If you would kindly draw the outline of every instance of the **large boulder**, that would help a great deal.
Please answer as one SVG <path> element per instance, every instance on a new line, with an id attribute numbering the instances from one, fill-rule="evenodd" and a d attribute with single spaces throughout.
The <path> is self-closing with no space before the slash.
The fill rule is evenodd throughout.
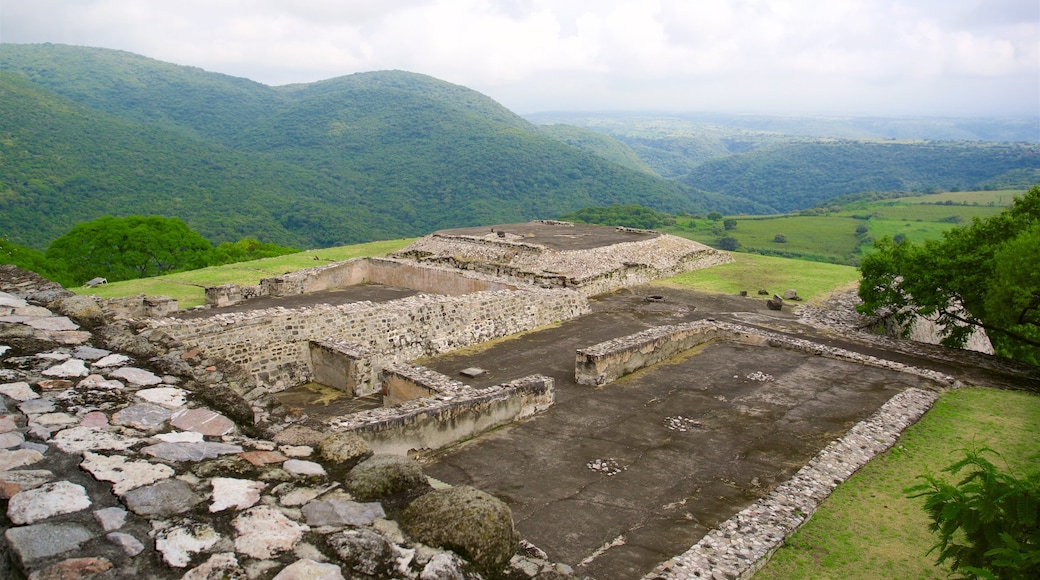
<path id="1" fill-rule="evenodd" d="M 49 307 L 72 319 L 84 327 L 93 328 L 103 325 L 105 321 L 99 298 L 93 296 L 73 294 L 59 298 L 50 303 Z"/>
<path id="2" fill-rule="evenodd" d="M 352 572 L 372 577 L 382 578 L 389 577 L 393 569 L 394 560 L 392 549 L 388 541 L 374 531 L 366 528 L 344 530 L 327 537 L 327 545 L 338 555 L 338 563 L 344 566 Z"/>
<path id="3" fill-rule="evenodd" d="M 322 439 L 318 446 L 319 456 L 329 464 L 330 471 L 335 476 L 341 473 L 345 473 L 363 461 L 373 456 L 373 450 L 365 441 L 355 434 L 351 433 L 334 433 Z"/>
<path id="4" fill-rule="evenodd" d="M 358 501 L 373 501 L 398 498 L 406 501 L 426 493 L 430 488 L 430 484 L 418 463 L 403 456 L 381 454 L 370 457 L 353 468 L 347 475 L 344 482 L 346 488 Z"/>
<path id="5" fill-rule="evenodd" d="M 401 513 L 402 528 L 413 540 L 429 545 L 454 551 L 470 560 L 481 572 L 494 576 L 506 567 L 517 550 L 519 539 L 513 525 L 511 510 L 500 500 L 469 485 L 431 491 L 413 502 Z"/>

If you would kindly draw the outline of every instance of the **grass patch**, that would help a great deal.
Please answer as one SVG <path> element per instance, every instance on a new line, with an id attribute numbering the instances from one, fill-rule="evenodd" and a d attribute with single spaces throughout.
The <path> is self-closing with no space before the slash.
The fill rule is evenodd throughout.
<path id="1" fill-rule="evenodd" d="M 255 285 L 262 279 L 276 276 L 302 269 L 358 257 L 382 256 L 411 244 L 414 239 L 400 239 L 313 250 L 293 254 L 178 273 L 163 276 L 118 282 L 92 288 L 81 287 L 69 289 L 78 294 L 95 295 L 104 298 L 113 298 L 145 294 L 151 296 L 165 295 L 176 299 L 180 308 L 188 308 L 206 303 L 204 288 L 224 284 Z"/>
<path id="2" fill-rule="evenodd" d="M 786 289 L 795 289 L 802 298 L 807 300 L 824 295 L 857 282 L 859 278 L 859 272 L 855 267 L 743 253 L 732 253 L 735 262 L 678 275 L 655 283 L 679 286 L 707 292 L 736 295 L 742 290 L 747 290 L 750 295 L 756 295 L 757 290 L 765 289 L 772 293 L 782 294 Z"/>
<path id="3" fill-rule="evenodd" d="M 940 474 L 941 469 L 963 458 L 963 448 L 989 447 L 1001 453 L 1004 461 L 989 457 L 1001 470 L 1010 468 L 1018 477 L 1037 469 L 1040 435 L 1040 395 L 975 387 L 946 392 L 917 424 L 907 429 L 894 447 L 869 463 L 836 489 L 811 519 L 776 552 L 770 562 L 753 577 L 757 580 L 808 578 L 817 579 L 946 578 L 949 570 L 935 566 L 934 555 L 925 556 L 937 538 L 928 531 L 929 517 L 922 508 L 923 499 L 907 499 L 902 490 L 920 482 L 916 476 L 927 473 L 941 475 L 950 482 L 956 480 L 948 474 Z"/>

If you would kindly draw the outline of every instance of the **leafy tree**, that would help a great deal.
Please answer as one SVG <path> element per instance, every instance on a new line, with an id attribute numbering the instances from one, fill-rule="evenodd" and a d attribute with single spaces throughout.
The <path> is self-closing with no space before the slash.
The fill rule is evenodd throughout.
<path id="1" fill-rule="evenodd" d="M 915 317 L 933 317 L 943 330 L 943 344 L 961 348 L 976 329 L 985 329 L 998 354 L 1040 365 L 1040 256 L 1040 186 L 1034 186 L 1001 214 L 944 232 L 942 240 L 929 240 L 918 246 L 905 239 L 898 243 L 887 237 L 875 242 L 876 251 L 862 259 L 859 295 L 863 302 L 859 311 L 869 314 L 889 314 L 909 333 Z"/>
<path id="2" fill-rule="evenodd" d="M 707 217 L 708 219 L 714 221 L 718 221 L 723 219 L 723 215 L 719 212 L 715 211 L 707 213 Z"/>
<path id="3" fill-rule="evenodd" d="M 737 220 L 731 218 L 723 220 L 724 229 L 728 231 L 737 228 Z"/>
<path id="4" fill-rule="evenodd" d="M 855 230 L 857 235 L 861 235 L 866 234 L 869 230 L 868 226 L 865 224 L 859 224 Z"/>
<path id="5" fill-rule="evenodd" d="M 720 249 L 728 251 L 735 251 L 739 246 L 739 242 L 735 237 L 726 236 L 728 237 L 723 237 L 718 240 L 718 244 Z"/>
<path id="6" fill-rule="evenodd" d="M 35 272 L 53 281 L 64 285 L 71 282 L 63 263 L 48 260 L 43 252 L 9 242 L 7 239 L 0 237 L 0 264 L 12 264 L 26 270 Z"/>
<path id="7" fill-rule="evenodd" d="M 106 216 L 73 227 L 69 232 L 52 242 L 46 254 L 48 260 L 64 263 L 74 284 L 80 284 L 94 277 L 104 277 L 111 281 L 149 277 L 180 270 L 199 268 L 208 265 L 213 255 L 213 248 L 207 240 L 189 228 L 182 220 L 175 218 L 131 216 L 122 218 Z"/>
<path id="8" fill-rule="evenodd" d="M 777 243 L 786 243 L 787 239 L 786 235 L 782 233 L 777 233 L 774 237 L 773 241 Z"/>
<path id="9" fill-rule="evenodd" d="M 298 249 L 280 246 L 272 243 L 263 243 L 252 237 L 247 237 L 233 243 L 229 242 L 223 242 L 214 250 L 213 259 L 209 265 L 227 264 L 279 256 L 301 252 Z"/>
<path id="10" fill-rule="evenodd" d="M 912 498 L 925 497 L 924 508 L 933 520 L 928 529 L 939 534 L 939 540 L 928 553 L 938 551 L 937 564 L 949 563 L 951 570 L 971 579 L 1027 580 L 1040 577 L 1040 472 L 1022 480 L 1000 471 L 981 455 L 991 449 L 985 448 L 975 451 L 966 451 L 966 458 L 942 470 L 955 475 L 967 468 L 967 475 L 955 485 L 928 475 L 918 476 L 925 482 L 904 491 Z"/>

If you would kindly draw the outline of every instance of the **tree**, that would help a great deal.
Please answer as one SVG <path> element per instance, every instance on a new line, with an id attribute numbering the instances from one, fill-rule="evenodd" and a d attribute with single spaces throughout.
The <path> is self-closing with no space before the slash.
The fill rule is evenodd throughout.
<path id="1" fill-rule="evenodd" d="M 876 251 L 862 259 L 859 295 L 863 302 L 859 311 L 873 315 L 890 315 L 909 333 L 916 317 L 932 317 L 941 328 L 943 345 L 962 347 L 975 330 L 985 329 L 997 354 L 1040 365 L 1040 272 L 1036 265 L 1040 263 L 1040 186 L 1034 186 L 1000 214 L 946 231 L 941 240 L 929 240 L 920 245 L 904 240 L 896 242 L 887 237 L 875 242 Z"/>
<path id="2" fill-rule="evenodd" d="M 861 235 L 866 234 L 869 230 L 868 226 L 865 224 L 859 224 L 855 230 L 857 235 Z"/>
<path id="3" fill-rule="evenodd" d="M 778 243 L 786 243 L 787 239 L 786 235 L 782 233 L 779 233 L 774 236 L 773 242 Z"/>
<path id="4" fill-rule="evenodd" d="M 106 216 L 91 221 L 78 224 L 67 233 L 52 242 L 46 253 L 47 260 L 64 263 L 74 284 L 80 284 L 94 277 L 104 277 L 111 281 L 141 278 L 181 270 L 204 267 L 212 260 L 213 247 L 205 238 L 193 231 L 179 218 L 130 216 L 121 218 Z"/>
<path id="5" fill-rule="evenodd" d="M 718 242 L 720 249 L 728 251 L 735 251 L 739 246 L 739 242 L 736 238 L 727 236 L 720 238 Z"/>
<path id="6" fill-rule="evenodd" d="M 727 231 L 735 229 L 737 226 L 737 220 L 732 218 L 723 220 L 724 227 Z"/>
<path id="7" fill-rule="evenodd" d="M 955 485 L 928 475 L 918 476 L 925 482 L 904 491 L 912 498 L 925 497 L 924 508 L 931 518 L 930 530 L 938 534 L 939 540 L 928 553 L 938 551 L 937 564 L 949 562 L 951 570 L 970 578 L 1025 580 L 1040 577 L 1040 472 L 1021 480 L 1000 471 L 981 455 L 992 450 L 985 448 L 966 452 L 966 458 L 942 470 L 955 475 L 967 468 L 967 475 Z"/>
<path id="8" fill-rule="evenodd" d="M 718 221 L 724 218 L 723 217 L 723 216 L 720 212 L 714 211 L 707 214 L 707 219 L 711 220 L 712 221 Z"/>

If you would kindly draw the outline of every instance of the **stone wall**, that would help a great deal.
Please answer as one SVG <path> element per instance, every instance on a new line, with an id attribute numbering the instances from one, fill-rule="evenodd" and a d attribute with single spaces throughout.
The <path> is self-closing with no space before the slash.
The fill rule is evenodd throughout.
<path id="1" fill-rule="evenodd" d="M 166 296 L 147 296 L 143 294 L 121 298 L 112 298 L 103 300 L 101 306 L 106 318 L 110 320 L 125 320 L 138 318 L 159 317 L 167 316 L 177 311 L 178 305 L 176 299 Z"/>
<path id="2" fill-rule="evenodd" d="M 483 389 L 465 388 L 454 394 L 443 394 L 411 400 L 390 408 L 381 408 L 354 414 L 329 422 L 330 428 L 335 431 L 355 433 L 369 444 L 375 452 L 403 455 L 418 451 L 435 450 L 457 442 L 471 438 L 499 426 L 522 419 L 544 410 L 553 404 L 555 395 L 553 378 L 533 375 L 512 382 Z"/>
<path id="3" fill-rule="evenodd" d="M 349 341 L 330 339 L 325 340 L 313 340 L 309 342 L 310 367 L 313 381 L 345 392 L 353 396 L 365 396 L 379 392 L 379 381 L 373 358 L 379 353 Z"/>
<path id="4" fill-rule="evenodd" d="M 375 351 L 383 365 L 437 354 L 576 317 L 589 311 L 588 301 L 576 292 L 530 288 L 516 291 L 488 291 L 458 296 L 419 295 L 381 304 L 363 302 L 340 305 L 321 305 L 298 309 L 273 308 L 239 313 L 216 314 L 206 318 L 184 320 L 165 318 L 145 321 L 147 328 L 203 350 L 207 356 L 226 359 L 244 368 L 269 390 L 276 392 L 311 380 L 310 341 L 331 339 L 347 341 Z"/>

